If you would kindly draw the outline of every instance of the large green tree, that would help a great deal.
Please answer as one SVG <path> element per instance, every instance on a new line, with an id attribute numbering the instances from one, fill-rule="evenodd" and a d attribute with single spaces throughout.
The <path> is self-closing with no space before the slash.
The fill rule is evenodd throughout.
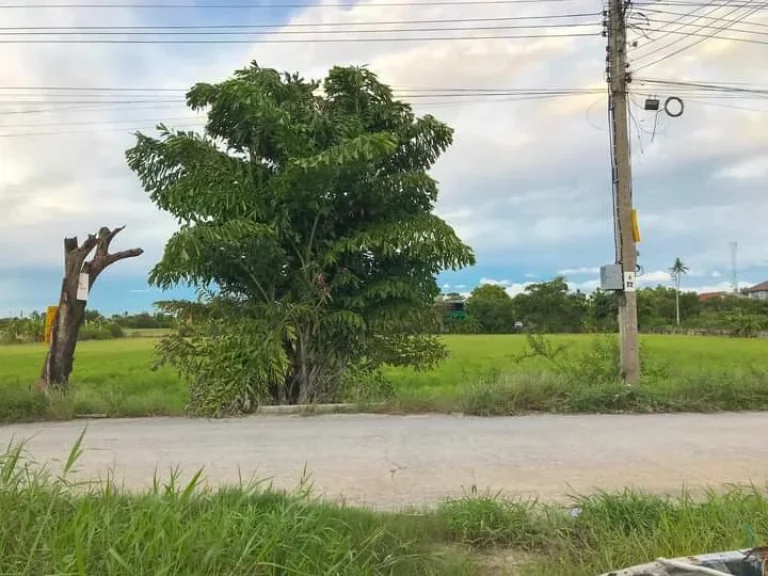
<path id="1" fill-rule="evenodd" d="M 486 284 L 476 287 L 472 292 L 466 303 L 466 311 L 476 322 L 482 333 L 509 333 L 514 331 L 515 317 L 512 299 L 502 286 Z"/>
<path id="2" fill-rule="evenodd" d="M 523 293 L 516 296 L 513 300 L 514 308 L 526 327 L 539 332 L 577 332 L 581 330 L 584 314 L 587 308 L 587 300 L 586 295 L 578 291 L 573 293 L 569 291 L 568 285 L 564 277 L 559 276 L 550 281 L 528 285 Z"/>
<path id="3" fill-rule="evenodd" d="M 193 404 L 209 412 L 242 408 L 248 401 L 307 402 L 331 399 L 350 366 L 375 367 L 383 362 L 423 366 L 441 357 L 442 348 L 434 336 L 433 302 L 439 291 L 435 277 L 442 269 L 462 267 L 474 263 L 473 253 L 444 221 L 432 214 L 439 187 L 427 171 L 452 142 L 452 129 L 430 116 L 417 117 L 409 105 L 395 99 L 391 90 L 366 68 L 334 67 L 322 83 L 252 64 L 220 84 L 196 84 L 186 97 L 192 110 L 208 112 L 203 133 L 162 129 L 159 139 L 140 134 L 126 157 L 154 203 L 177 218 L 181 229 L 168 241 L 162 259 L 153 269 L 149 280 L 163 289 L 184 282 L 215 293 L 206 304 L 186 309 L 200 331 L 193 338 L 166 341 L 164 352 L 191 380 Z"/>

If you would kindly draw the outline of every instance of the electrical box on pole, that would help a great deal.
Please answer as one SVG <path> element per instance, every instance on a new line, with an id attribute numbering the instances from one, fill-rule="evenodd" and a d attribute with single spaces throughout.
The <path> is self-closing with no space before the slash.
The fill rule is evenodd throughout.
<path id="1" fill-rule="evenodd" d="M 612 264 L 608 265 L 600 266 L 600 289 L 606 291 L 620 291 L 624 289 L 623 278 L 623 271 L 620 264 Z"/>

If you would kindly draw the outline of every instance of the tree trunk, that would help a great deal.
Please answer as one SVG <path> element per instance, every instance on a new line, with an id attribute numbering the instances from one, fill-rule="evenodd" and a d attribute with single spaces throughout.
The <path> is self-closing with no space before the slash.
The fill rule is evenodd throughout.
<path id="1" fill-rule="evenodd" d="M 679 279 L 677 279 L 676 282 L 676 323 L 679 328 L 680 325 L 680 305 L 679 301 L 680 283 Z"/>
<path id="2" fill-rule="evenodd" d="M 80 328 L 85 317 L 86 301 L 77 299 L 79 277 L 81 273 L 88 274 L 89 292 L 101 272 L 113 263 L 123 259 L 139 256 L 144 252 L 139 248 L 109 254 L 110 243 L 124 227 L 112 229 L 102 227 L 97 235 L 90 235 L 80 246 L 76 237 L 64 239 L 65 257 L 65 266 L 58 310 L 51 329 L 50 346 L 43 365 L 39 387 L 44 389 L 50 387 L 67 388 L 74 361 L 74 355 Z M 96 249 L 92 260 L 85 260 Z"/>

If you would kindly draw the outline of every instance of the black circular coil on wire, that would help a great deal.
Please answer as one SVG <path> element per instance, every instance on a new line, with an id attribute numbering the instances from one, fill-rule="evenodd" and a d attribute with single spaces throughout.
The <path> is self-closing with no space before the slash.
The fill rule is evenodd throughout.
<path id="1" fill-rule="evenodd" d="M 685 108 L 684 103 L 682 99 L 676 96 L 671 96 L 666 99 L 664 103 L 664 110 L 667 115 L 673 118 L 677 118 L 683 115 Z M 670 103 L 677 103 L 679 106 L 679 110 L 675 111 L 670 111 Z"/>

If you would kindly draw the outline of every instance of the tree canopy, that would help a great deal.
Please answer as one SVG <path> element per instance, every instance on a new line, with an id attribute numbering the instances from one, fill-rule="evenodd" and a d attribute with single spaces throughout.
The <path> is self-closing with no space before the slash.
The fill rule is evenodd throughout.
<path id="1" fill-rule="evenodd" d="M 299 402 L 321 400 L 333 394 L 346 369 L 363 364 L 370 368 L 385 362 L 422 366 L 441 357 L 440 343 L 428 334 L 436 319 L 431 306 L 439 291 L 435 276 L 443 269 L 455 269 L 475 263 L 473 253 L 433 211 L 439 188 L 427 171 L 452 142 L 452 129 L 431 116 L 416 116 L 409 105 L 395 99 L 391 90 L 366 68 L 334 67 L 322 83 L 251 64 L 220 84 L 196 84 L 186 95 L 190 109 L 208 112 L 204 132 L 177 131 L 161 126 L 159 139 L 138 133 L 136 145 L 127 152 L 127 161 L 156 205 L 176 217 L 181 227 L 167 243 L 161 261 L 151 270 L 150 281 L 164 289 L 183 282 L 211 292 L 206 304 L 167 303 L 166 308 L 184 308 L 198 321 L 199 338 L 169 340 L 164 344 L 167 357 L 204 390 L 198 390 L 205 410 L 237 409 L 247 397 L 260 401 Z M 208 390 L 211 378 L 229 392 Z"/>
<path id="2" fill-rule="evenodd" d="M 466 303 L 466 310 L 470 317 L 475 320 L 484 333 L 508 333 L 514 331 L 515 317 L 512 300 L 503 287 L 497 285 L 486 284 L 477 287 L 473 290 Z"/>
<path id="3" fill-rule="evenodd" d="M 562 277 L 550 281 L 531 284 L 522 292 L 511 298 L 502 286 L 483 285 L 474 289 L 464 303 L 465 316 L 460 321 L 446 317 L 443 321 L 443 331 L 451 333 L 482 333 L 491 334 L 516 332 L 520 322 L 526 331 L 555 333 L 586 332 L 617 332 L 617 293 L 599 290 L 586 294 L 570 290 Z M 678 292 L 675 288 L 656 286 L 637 290 L 639 327 L 643 331 L 664 331 L 677 329 L 677 304 L 680 311 L 680 329 L 710 331 L 721 334 L 726 333 L 738 336 L 753 335 L 762 330 L 768 330 L 768 302 L 727 294 L 702 301 L 695 292 Z"/>

